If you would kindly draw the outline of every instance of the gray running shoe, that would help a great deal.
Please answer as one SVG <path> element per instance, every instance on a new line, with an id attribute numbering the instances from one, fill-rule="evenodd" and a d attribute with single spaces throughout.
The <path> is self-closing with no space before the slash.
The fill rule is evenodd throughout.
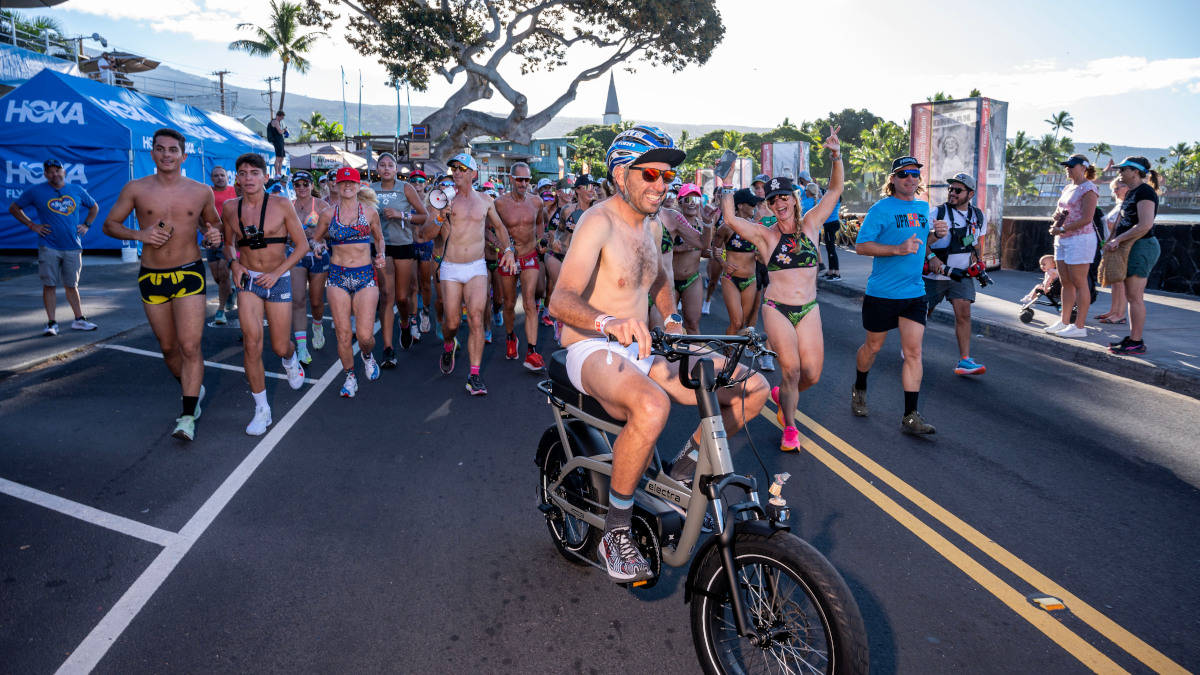
<path id="1" fill-rule="evenodd" d="M 902 419 L 901 430 L 907 433 L 914 434 L 932 434 L 936 433 L 936 429 L 925 421 L 922 416 L 918 411 L 912 411 Z"/>
<path id="2" fill-rule="evenodd" d="M 625 583 L 648 579 L 654 577 L 649 565 L 634 544 L 628 528 L 620 528 L 606 533 L 600 542 L 598 549 L 600 561 L 606 568 L 611 579 L 619 583 Z"/>
<path id="3" fill-rule="evenodd" d="M 857 416 L 864 417 L 868 416 L 868 410 L 865 395 L 865 390 L 853 389 L 852 394 L 851 408 L 853 413 Z"/>

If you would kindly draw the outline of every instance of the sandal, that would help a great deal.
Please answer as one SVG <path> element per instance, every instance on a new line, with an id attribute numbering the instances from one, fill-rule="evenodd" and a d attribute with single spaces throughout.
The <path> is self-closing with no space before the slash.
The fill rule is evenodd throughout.
<path id="1" fill-rule="evenodd" d="M 1127 323 L 1127 318 L 1122 318 L 1114 320 L 1107 317 L 1099 319 L 1099 323 L 1109 324 L 1113 324 L 1122 325 Z"/>

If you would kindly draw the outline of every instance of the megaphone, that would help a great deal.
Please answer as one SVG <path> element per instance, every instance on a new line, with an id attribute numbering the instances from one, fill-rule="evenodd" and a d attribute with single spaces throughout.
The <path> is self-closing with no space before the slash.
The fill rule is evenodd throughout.
<path id="1" fill-rule="evenodd" d="M 431 205 L 435 208 L 440 210 L 449 205 L 457 194 L 456 188 L 452 186 L 448 186 L 444 188 L 436 188 L 431 191 L 429 197 Z"/>

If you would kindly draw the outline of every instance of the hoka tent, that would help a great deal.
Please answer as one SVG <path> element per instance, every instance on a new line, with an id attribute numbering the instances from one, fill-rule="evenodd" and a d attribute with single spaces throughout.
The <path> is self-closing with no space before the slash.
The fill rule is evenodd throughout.
<path id="1" fill-rule="evenodd" d="M 4 163 L 0 186 L 0 249 L 36 249 L 38 236 L 11 217 L 6 210 L 26 187 L 43 182 L 42 162 L 51 156 L 64 162 L 67 182 L 82 184 L 100 205 L 100 218 L 104 218 L 127 181 L 152 174 L 155 170 L 150 154 L 153 131 L 166 126 L 177 130 L 188 139 L 184 175 L 206 183 L 212 167 L 219 164 L 232 171 L 235 158 L 244 152 L 258 152 L 273 161 L 273 147 L 230 117 L 85 79 L 44 70 L 0 100 L 0 161 Z M 120 249 L 122 243 L 106 236 L 95 226 L 83 239 L 85 249 Z M 126 225 L 136 228 L 132 215 Z"/>

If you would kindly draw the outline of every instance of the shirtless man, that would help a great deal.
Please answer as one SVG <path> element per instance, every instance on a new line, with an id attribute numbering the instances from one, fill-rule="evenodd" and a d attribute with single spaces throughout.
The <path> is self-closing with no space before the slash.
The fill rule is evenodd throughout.
<path id="1" fill-rule="evenodd" d="M 218 307 L 213 323 L 217 325 L 223 325 L 227 323 L 226 313 L 234 308 L 231 302 L 233 295 L 231 285 L 230 267 L 223 255 L 223 251 L 221 245 L 207 249 L 207 257 L 210 271 L 218 286 Z M 210 175 L 215 201 L 216 213 L 220 214 L 225 201 L 236 198 L 237 192 L 234 187 L 229 184 L 229 175 L 223 167 L 217 166 L 212 171 Z M 220 230 L 222 225 L 218 222 L 212 225 Z"/>
<path id="2" fill-rule="evenodd" d="M 440 282 L 439 289 L 443 300 L 445 315 L 442 327 L 444 351 L 440 358 L 440 368 L 445 375 L 453 372 L 456 337 L 461 322 L 460 307 L 466 304 L 470 334 L 468 344 L 470 371 L 466 386 L 470 395 L 485 395 L 487 391 L 479 374 L 483 351 L 488 278 L 484 255 L 486 225 L 490 223 L 501 243 L 509 242 L 509 234 L 497 213 L 491 198 L 474 190 L 472 185 L 477 175 L 477 164 L 469 154 L 460 153 L 448 162 L 457 195 L 444 209 L 435 209 L 434 221 L 423 228 L 426 233 L 442 234 L 445 238 L 444 258 L 439 271 Z M 516 273 L 515 250 L 510 244 L 503 251 L 500 267 Z"/>
<path id="3" fill-rule="evenodd" d="M 513 190 L 494 201 L 495 209 L 508 230 L 516 249 L 517 273 L 510 273 L 503 269 L 499 270 L 504 298 L 503 316 L 506 333 L 506 359 L 518 359 L 518 343 L 514 330 L 518 275 L 525 314 L 525 331 L 527 339 L 527 354 L 523 367 L 533 371 L 544 370 L 544 362 L 537 348 L 538 323 L 536 293 L 541 272 L 538 258 L 541 251 L 539 244 L 544 236 L 544 215 L 540 198 L 532 195 L 530 188 L 531 170 L 525 162 L 517 162 L 510 168 Z"/>
<path id="4" fill-rule="evenodd" d="M 647 293 L 652 294 L 659 311 L 668 316 L 665 328 L 676 333 L 682 330 L 682 319 L 675 312 L 670 276 L 659 252 L 662 226 L 656 217 L 674 170 L 686 157 L 670 136 L 652 127 L 636 126 L 617 135 L 607 152 L 606 163 L 618 194 L 586 211 L 574 235 L 551 300 L 551 313 L 565 324 L 562 339 L 568 350 L 566 365 L 573 386 L 599 401 L 610 415 L 626 422 L 614 443 L 608 514 L 598 554 L 613 580 L 622 583 L 649 578 L 651 571 L 629 536 L 634 491 L 650 460 L 656 442 L 667 421 L 672 401 L 695 406 L 697 396 L 678 381 L 678 365 L 651 355 L 651 340 L 648 327 Z M 761 410 L 769 392 L 766 380 L 756 373 L 747 379 L 744 408 L 738 391 L 721 388 L 718 395 L 727 432 L 732 435 Z M 670 476 L 688 488 L 695 468 L 700 432 L 698 428 L 670 468 Z M 621 347 L 613 346 L 604 336 L 613 335 Z"/>
<path id="5" fill-rule="evenodd" d="M 212 190 L 202 183 L 183 177 L 180 170 L 186 158 L 186 139 L 175 129 L 163 128 L 153 134 L 151 155 L 156 167 L 156 173 L 127 183 L 105 221 L 102 231 L 112 238 L 142 242 L 144 246 L 138 282 L 146 315 L 158 341 L 167 367 L 181 385 L 183 409 L 172 435 L 183 440 L 193 440 L 196 420 L 201 414 L 199 402 L 203 395 L 203 362 L 201 340 L 205 317 L 206 285 L 204 266 L 197 240 L 198 229 L 203 232 L 205 246 L 219 245 L 222 239 L 220 231 L 208 224 L 219 222 Z M 125 226 L 124 222 L 135 211 L 139 227 L 136 231 Z"/>
<path id="6" fill-rule="evenodd" d="M 236 159 L 235 169 L 244 197 L 224 203 L 222 214 L 226 254 L 238 292 L 239 317 L 244 338 L 244 367 L 255 405 L 255 413 L 245 432 L 253 436 L 263 435 L 273 421 L 265 389 L 265 371 L 262 359 L 264 314 L 269 325 L 273 351 L 282 358 L 289 385 L 295 390 L 301 387 L 305 376 L 291 339 L 292 317 L 292 289 L 290 271 L 310 250 L 305 231 L 292 204 L 286 197 L 266 194 L 267 166 L 262 155 L 247 152 Z M 286 248 L 289 237 L 295 246 L 288 255 Z"/>

